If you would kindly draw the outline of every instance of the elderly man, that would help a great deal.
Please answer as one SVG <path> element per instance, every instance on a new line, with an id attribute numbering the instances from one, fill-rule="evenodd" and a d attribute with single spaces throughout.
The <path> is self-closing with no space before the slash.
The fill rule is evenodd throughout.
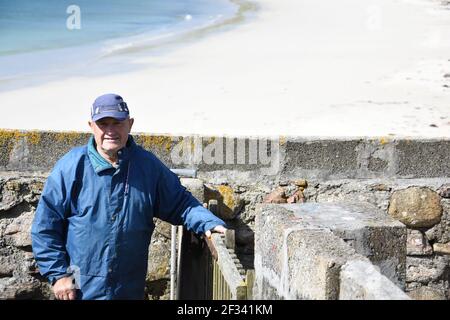
<path id="1" fill-rule="evenodd" d="M 148 249 L 154 227 L 153 218 L 157 217 L 172 224 L 185 226 L 196 233 L 209 235 L 211 231 L 225 232 L 225 223 L 202 206 L 180 183 L 178 177 L 151 153 L 136 145 L 130 133 L 134 119 L 130 118 L 127 105 L 118 94 L 106 94 L 97 98 L 92 105 L 90 126 L 93 134 L 87 145 L 75 148 L 62 157 L 56 164 L 47 180 L 37 208 L 32 228 L 32 247 L 40 272 L 52 282 L 55 298 L 64 300 L 81 299 L 143 299 L 147 267 Z M 78 274 L 75 287 L 73 273 Z"/>

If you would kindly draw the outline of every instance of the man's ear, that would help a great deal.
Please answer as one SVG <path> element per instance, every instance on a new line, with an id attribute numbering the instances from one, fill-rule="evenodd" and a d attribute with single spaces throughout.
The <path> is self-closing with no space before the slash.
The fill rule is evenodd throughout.
<path id="1" fill-rule="evenodd" d="M 129 121 L 129 126 L 130 126 L 129 130 L 131 131 L 131 129 L 134 123 L 134 118 L 130 118 Z"/>

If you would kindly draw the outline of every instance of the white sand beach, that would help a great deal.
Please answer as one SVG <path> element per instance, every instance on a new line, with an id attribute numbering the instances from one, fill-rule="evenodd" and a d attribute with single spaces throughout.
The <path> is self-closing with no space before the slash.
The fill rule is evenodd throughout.
<path id="1" fill-rule="evenodd" d="M 244 21 L 222 29 L 214 30 L 166 50 L 149 51 L 149 55 L 123 54 L 119 57 L 112 57 L 109 63 L 117 69 L 125 58 L 138 66 L 118 73 L 93 75 L 89 69 L 52 81 L 45 81 L 38 85 L 0 92 L 0 99 L 4 112 L 0 120 L 0 128 L 66 131 L 86 131 L 90 105 L 98 95 L 110 92 L 119 93 L 127 102 L 135 122 L 133 132 L 243 136 L 301 136 L 334 137 L 377 136 L 450 138 L 450 7 L 443 6 L 436 0 L 397 1 L 387 0 L 296 0 L 258 0 L 253 2 L 258 8 L 255 12 L 249 11 Z"/>

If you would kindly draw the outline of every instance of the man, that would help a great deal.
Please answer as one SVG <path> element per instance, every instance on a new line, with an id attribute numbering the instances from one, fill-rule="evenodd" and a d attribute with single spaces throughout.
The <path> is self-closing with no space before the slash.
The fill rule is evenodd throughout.
<path id="1" fill-rule="evenodd" d="M 211 232 L 225 232 L 225 223 L 202 206 L 180 183 L 178 177 L 151 153 L 136 145 L 130 133 L 134 120 L 130 118 L 127 105 L 118 94 L 106 94 L 97 98 L 92 105 L 90 126 L 93 134 L 86 146 L 74 148 L 58 161 L 47 180 L 37 208 L 32 228 L 32 248 L 40 271 L 53 285 L 53 290 L 57 299 L 69 300 L 78 299 L 143 299 L 150 239 L 154 229 L 153 218 L 156 217 L 176 225 L 184 224 L 189 230 L 209 236 Z M 77 290 L 74 286 L 72 273 L 77 277 Z"/>

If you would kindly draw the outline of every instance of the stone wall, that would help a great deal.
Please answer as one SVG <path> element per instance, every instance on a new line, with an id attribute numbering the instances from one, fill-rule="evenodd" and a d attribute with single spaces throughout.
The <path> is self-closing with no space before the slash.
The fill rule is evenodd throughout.
<path id="1" fill-rule="evenodd" d="M 357 181 L 351 180 L 318 181 L 310 180 L 282 181 L 269 184 L 205 184 L 203 200 L 218 199 L 221 205 L 221 216 L 236 230 L 237 252 L 245 268 L 254 268 L 254 225 L 256 204 L 267 202 L 276 203 L 301 202 L 329 202 L 352 201 L 368 202 L 378 207 L 387 215 L 391 212 L 392 216 L 396 217 L 404 211 L 409 213 L 399 220 L 408 227 L 407 242 L 406 289 L 414 299 L 449 299 L 450 253 L 450 203 L 449 184 L 444 184 L 440 178 L 427 180 L 397 180 L 393 181 L 371 180 Z M 35 175 L 31 176 L 16 172 L 9 172 L 0 174 L 0 298 L 49 298 L 49 287 L 38 274 L 31 252 L 30 225 L 46 176 Z M 152 241 L 147 288 L 149 299 L 164 299 L 168 297 L 170 242 L 170 226 L 166 223 L 158 221 Z M 405 205 L 413 205 L 413 208 L 401 208 Z M 423 205 L 425 210 L 414 209 Z M 201 195 L 197 190 L 196 196 L 201 199 Z"/>
<path id="2" fill-rule="evenodd" d="M 374 205 L 384 213 L 403 223 L 407 227 L 406 290 L 413 299 L 450 299 L 450 293 L 450 200 L 448 179 L 438 179 L 398 179 L 394 180 L 378 179 L 354 180 L 355 179 L 325 181 L 300 179 L 292 181 L 286 180 L 276 183 L 265 184 L 227 185 L 229 189 L 233 190 L 233 196 L 243 202 L 242 210 L 229 222 L 236 230 L 237 246 L 236 250 L 244 265 L 249 268 L 253 267 L 253 258 L 254 224 L 257 204 L 265 202 L 270 203 L 296 203 L 300 202 L 313 203 L 332 203 L 345 201 L 367 203 Z M 234 203 L 240 202 L 236 199 Z"/>
<path id="3" fill-rule="evenodd" d="M 9 175 L 0 175 L 0 288 L 0 298 L 7 299 L 49 298 L 50 288 L 43 280 L 38 273 L 31 249 L 31 224 L 36 206 L 44 184 L 44 178 L 39 176 L 27 177 L 21 177 L 20 174 L 9 173 Z"/>
<path id="4" fill-rule="evenodd" d="M 260 203 L 337 202 L 347 200 L 370 203 L 405 224 L 408 229 L 406 271 L 406 289 L 411 297 L 419 299 L 449 299 L 450 209 L 450 140 L 440 139 L 415 140 L 384 137 L 376 138 L 306 139 L 281 137 L 266 140 L 272 147 L 271 152 L 275 155 L 270 163 L 196 163 L 189 157 L 186 163 L 178 164 L 173 161 L 173 152 L 182 140 L 192 144 L 196 137 L 182 137 L 135 135 L 136 141 L 153 152 L 171 168 L 198 168 L 198 176 L 205 184 L 205 189 L 195 195 L 205 201 L 219 199 L 220 214 L 236 232 L 236 252 L 245 268 L 254 268 L 254 226 L 256 205 Z M 49 286 L 38 275 L 31 253 L 29 229 L 38 199 L 47 175 L 57 159 L 74 146 L 86 143 L 89 133 L 25 132 L 0 130 L 0 298 L 50 298 Z M 158 222 L 152 242 L 147 291 L 150 299 L 167 298 L 169 273 L 170 229 L 168 225 Z M 254 138 L 228 138 L 235 146 L 242 145 L 249 148 L 259 141 Z M 220 138 L 206 138 L 201 141 L 203 147 L 212 141 L 220 142 Z M 245 159 L 249 160 L 251 155 L 246 148 Z M 232 158 L 236 161 L 240 157 L 235 153 Z"/>

